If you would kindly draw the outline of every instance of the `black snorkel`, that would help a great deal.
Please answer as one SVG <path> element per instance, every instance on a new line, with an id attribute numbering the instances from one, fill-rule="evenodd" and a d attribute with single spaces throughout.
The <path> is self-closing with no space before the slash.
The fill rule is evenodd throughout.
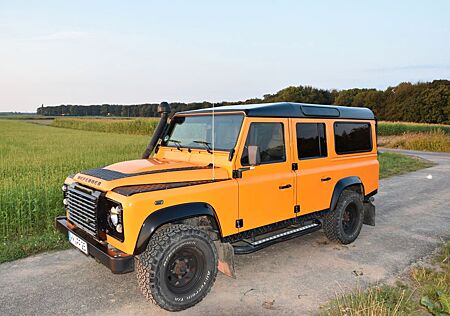
<path id="1" fill-rule="evenodd" d="M 162 102 L 158 107 L 158 113 L 160 113 L 161 117 L 159 122 L 157 126 L 143 155 L 142 154 L 142 159 L 147 159 L 149 158 L 162 135 L 168 123 L 168 119 L 171 111 L 171 109 L 170 105 L 166 102 Z"/>

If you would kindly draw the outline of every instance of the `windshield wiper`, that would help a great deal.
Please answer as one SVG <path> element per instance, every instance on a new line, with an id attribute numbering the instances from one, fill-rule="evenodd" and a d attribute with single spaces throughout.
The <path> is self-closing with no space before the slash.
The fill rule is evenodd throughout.
<path id="1" fill-rule="evenodd" d="M 176 140 L 172 139 L 168 139 L 170 140 L 167 140 L 167 142 L 171 142 L 175 144 L 176 148 L 180 151 L 182 151 L 181 148 L 181 141 Z"/>
<path id="2" fill-rule="evenodd" d="M 211 143 L 206 141 L 201 141 L 195 140 L 192 142 L 196 143 L 204 145 L 204 146 L 207 151 L 207 152 L 212 154 L 213 152 L 212 153 Z"/>

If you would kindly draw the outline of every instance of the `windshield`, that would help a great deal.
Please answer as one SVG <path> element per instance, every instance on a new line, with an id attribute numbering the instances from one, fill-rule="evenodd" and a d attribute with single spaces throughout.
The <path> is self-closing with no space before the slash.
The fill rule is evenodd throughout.
<path id="1" fill-rule="evenodd" d="M 180 148 L 182 147 L 211 150 L 213 146 L 212 137 L 212 115 L 203 115 L 199 116 L 187 116 L 175 117 L 172 121 L 168 134 L 166 135 L 162 144 L 164 146 Z M 214 118 L 214 144 L 215 150 L 228 151 L 234 148 L 240 131 L 243 119 L 243 115 L 215 115 Z"/>

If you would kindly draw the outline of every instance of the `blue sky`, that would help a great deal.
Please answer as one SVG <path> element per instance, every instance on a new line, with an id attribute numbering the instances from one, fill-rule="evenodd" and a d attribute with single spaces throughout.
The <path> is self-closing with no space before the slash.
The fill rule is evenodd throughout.
<path id="1" fill-rule="evenodd" d="M 221 1 L 34 1 L 12 1 L 0 0 L 0 111 L 34 111 L 38 105 L 119 103 L 124 104 L 167 101 L 230 101 L 262 96 L 290 85 L 310 85 L 321 88 L 386 87 L 404 81 L 425 81 L 450 78 L 450 1 Z"/>

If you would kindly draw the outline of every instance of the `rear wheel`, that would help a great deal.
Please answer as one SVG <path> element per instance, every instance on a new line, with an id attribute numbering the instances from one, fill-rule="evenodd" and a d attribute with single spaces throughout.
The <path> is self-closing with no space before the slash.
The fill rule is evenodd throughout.
<path id="1" fill-rule="evenodd" d="M 148 299 L 162 308 L 171 311 L 179 311 L 195 305 L 205 297 L 214 283 L 217 273 L 217 252 L 213 242 L 206 232 L 189 225 L 170 225 L 157 230 L 150 240 L 146 251 L 136 258 L 136 267 L 138 282 L 142 292 Z"/>
<path id="2" fill-rule="evenodd" d="M 364 216 L 363 199 L 361 194 L 352 190 L 344 190 L 339 198 L 336 208 L 326 215 L 323 222 L 323 227 L 326 237 L 333 241 L 338 241 L 344 244 L 352 243 L 358 236 L 362 228 Z"/>

